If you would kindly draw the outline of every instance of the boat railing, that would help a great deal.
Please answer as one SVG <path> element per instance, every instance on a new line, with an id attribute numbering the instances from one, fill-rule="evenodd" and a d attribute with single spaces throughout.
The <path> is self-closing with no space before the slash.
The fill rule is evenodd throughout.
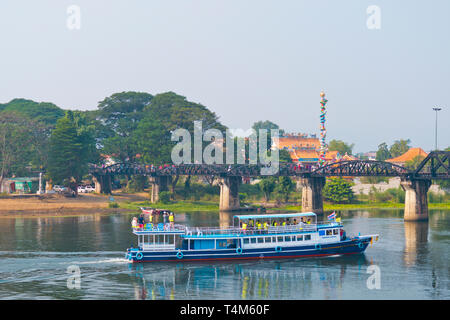
<path id="1" fill-rule="evenodd" d="M 146 231 L 151 232 L 185 232 L 186 230 L 186 226 L 184 225 L 176 224 L 172 226 L 168 223 L 164 224 L 160 223 L 161 224 L 147 224 L 142 228 L 133 228 L 133 231 L 140 232 Z"/>
<path id="2" fill-rule="evenodd" d="M 196 235 L 200 236 L 203 235 L 224 234 L 222 235 L 229 234 L 240 234 L 243 230 L 237 227 L 227 227 L 223 228 L 211 227 L 186 227 L 186 234 L 189 235 Z"/>
<path id="3" fill-rule="evenodd" d="M 247 235 L 272 234 L 276 234 L 296 232 L 311 232 L 317 230 L 317 226 L 314 224 L 295 224 L 297 225 L 275 226 L 268 226 L 265 228 L 256 228 L 248 227 L 244 230 L 243 228 L 235 227 L 218 228 L 206 227 L 186 227 L 186 234 L 195 236 L 212 235 Z"/>

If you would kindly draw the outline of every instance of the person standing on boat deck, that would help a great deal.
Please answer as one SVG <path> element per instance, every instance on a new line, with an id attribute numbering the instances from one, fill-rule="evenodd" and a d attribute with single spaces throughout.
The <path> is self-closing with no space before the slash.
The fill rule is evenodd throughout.
<path id="1" fill-rule="evenodd" d="M 247 223 L 246 222 L 242 222 L 242 225 L 241 225 L 244 235 L 246 233 L 247 225 Z"/>
<path id="2" fill-rule="evenodd" d="M 174 216 L 173 212 L 170 212 L 170 214 L 168 218 L 169 218 L 170 225 L 171 229 L 174 229 Z"/>
<path id="3" fill-rule="evenodd" d="M 257 220 L 257 224 L 256 225 L 258 230 L 261 231 L 262 227 L 262 226 L 259 220 Z"/>
<path id="4" fill-rule="evenodd" d="M 138 219 L 139 228 L 143 228 L 144 226 L 144 221 L 145 223 L 144 218 L 142 213 L 141 213 Z"/>
<path id="5" fill-rule="evenodd" d="M 167 212 L 168 211 L 164 211 L 163 218 L 164 225 L 168 224 L 169 220 L 169 216 Z"/>
<path id="6" fill-rule="evenodd" d="M 131 224 L 133 229 L 136 229 L 138 226 L 138 221 L 136 217 L 133 217 L 132 222 Z"/>

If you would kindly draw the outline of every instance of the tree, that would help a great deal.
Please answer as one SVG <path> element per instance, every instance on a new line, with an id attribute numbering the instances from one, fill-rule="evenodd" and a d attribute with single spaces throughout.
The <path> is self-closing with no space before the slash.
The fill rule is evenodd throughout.
<path id="1" fill-rule="evenodd" d="M 412 160 L 405 162 L 405 168 L 412 170 L 415 170 L 419 165 L 425 158 L 425 157 L 421 155 L 417 155 L 417 156 L 412 159 Z"/>
<path id="2" fill-rule="evenodd" d="M 97 129 L 103 133 L 105 137 L 101 142 L 103 146 L 103 153 L 111 155 L 123 162 L 133 162 L 138 151 L 135 147 L 134 139 L 132 136 L 144 114 L 143 110 L 151 101 L 153 97 L 151 94 L 139 92 L 123 92 L 114 94 L 100 102 L 98 106 L 97 119 L 100 121 L 102 128 Z"/>
<path id="3" fill-rule="evenodd" d="M 147 123 L 141 126 L 148 126 L 156 130 L 154 134 L 164 143 L 157 143 L 152 145 L 155 160 L 170 162 L 170 154 L 175 142 L 171 142 L 171 132 L 177 129 L 187 129 L 193 138 L 194 134 L 194 121 L 201 121 L 203 131 L 210 129 L 217 129 L 224 134 L 226 127 L 220 123 L 216 114 L 201 104 L 194 103 L 187 100 L 184 96 L 178 95 L 172 92 L 157 94 L 145 108 L 143 111 L 144 115 L 143 121 Z M 147 149 L 138 151 L 145 153 L 151 150 Z M 150 146 L 149 142 L 141 144 Z M 203 142 L 202 147 L 205 145 L 209 142 Z M 156 154 L 160 154 L 159 158 L 155 157 Z M 195 152 L 191 152 L 192 158 Z M 195 146 L 192 144 L 192 151 Z M 155 137 L 154 142 L 158 139 Z"/>
<path id="4" fill-rule="evenodd" d="M 290 193 L 295 190 L 295 184 L 290 177 L 287 177 L 283 176 L 279 178 L 279 182 L 277 186 L 277 192 L 283 196 L 284 198 L 284 202 L 288 202 Z"/>
<path id="5" fill-rule="evenodd" d="M 268 120 L 264 121 L 258 121 L 253 124 L 252 129 L 254 129 L 258 138 L 258 142 L 259 140 L 259 130 L 262 129 L 266 129 L 267 131 L 267 135 L 268 139 L 267 143 L 267 147 L 269 150 L 272 146 L 272 141 L 271 130 L 274 129 L 278 129 L 279 131 L 279 135 L 283 135 L 284 134 L 284 130 L 280 129 L 278 125 Z"/>
<path id="6" fill-rule="evenodd" d="M 410 148 L 409 143 L 410 145 L 410 141 L 409 139 L 405 140 L 401 139 L 400 140 L 396 140 L 392 146 L 391 146 L 389 151 L 392 157 L 394 158 L 399 156 L 403 154 L 409 150 Z"/>
<path id="7" fill-rule="evenodd" d="M 43 102 L 39 103 L 31 100 L 23 99 L 14 99 L 9 102 L 5 104 L 0 104 L 0 112 L 3 113 L 13 112 L 19 116 L 25 117 L 32 120 L 36 122 L 40 122 L 46 125 L 53 127 L 55 126 L 57 120 L 64 116 L 65 113 L 63 109 L 60 108 L 52 103 Z"/>
<path id="8" fill-rule="evenodd" d="M 260 190 L 264 193 L 265 201 L 268 202 L 270 198 L 271 193 L 275 190 L 276 184 L 276 179 L 272 176 L 268 177 L 262 178 L 260 182 L 259 181 L 259 186 Z"/>
<path id="9" fill-rule="evenodd" d="M 47 153 L 48 128 L 44 124 L 30 119 L 20 113 L 7 111 L 0 113 L 0 184 L 4 177 L 14 175 L 16 176 L 29 175 L 32 169 L 45 167 L 46 163 Z"/>
<path id="10" fill-rule="evenodd" d="M 354 199 L 354 195 L 352 188 L 351 189 L 352 184 L 344 179 L 340 177 L 336 178 L 332 178 L 328 179 L 323 189 L 324 198 L 335 203 L 349 203 Z"/>
<path id="11" fill-rule="evenodd" d="M 285 163 L 293 163 L 293 161 L 288 150 L 282 149 L 280 150 L 279 151 L 279 161 Z"/>
<path id="12" fill-rule="evenodd" d="M 92 151 L 95 147 L 95 141 L 88 131 L 84 130 L 79 130 L 74 120 L 74 116 L 72 112 L 68 111 L 65 117 L 58 120 L 55 128 L 50 137 L 49 155 L 48 174 L 51 180 L 55 183 L 62 183 L 69 186 L 77 194 L 77 188 L 82 179 L 83 175 L 87 174 L 88 170 L 88 163 L 94 159 L 94 155 Z"/>
<path id="13" fill-rule="evenodd" d="M 348 144 L 343 141 L 339 140 L 331 140 L 328 146 L 328 150 L 331 151 L 338 151 L 340 155 L 345 155 L 346 153 L 350 155 L 352 154 L 352 150 L 354 146 L 354 144 Z"/>
<path id="14" fill-rule="evenodd" d="M 392 158 L 392 157 L 387 144 L 384 142 L 378 146 L 378 150 L 376 153 L 376 160 L 381 161 L 383 161 Z"/>

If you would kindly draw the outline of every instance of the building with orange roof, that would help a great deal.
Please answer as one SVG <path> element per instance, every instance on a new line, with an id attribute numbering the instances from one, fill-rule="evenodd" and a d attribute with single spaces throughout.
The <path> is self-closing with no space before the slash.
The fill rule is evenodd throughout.
<path id="1" fill-rule="evenodd" d="M 299 163 L 307 165 L 315 165 L 319 162 L 320 145 L 320 141 L 315 134 L 303 134 L 286 134 L 278 138 L 277 142 L 275 138 L 273 141 L 272 149 L 287 150 L 290 154 L 291 158 L 294 163 Z M 325 156 L 325 160 L 328 162 L 332 162 L 341 159 L 341 156 L 338 151 L 328 151 Z"/>
<path id="2" fill-rule="evenodd" d="M 428 155 L 423 149 L 419 148 L 410 148 L 408 151 L 401 155 L 397 157 L 390 159 L 386 160 L 386 161 L 397 165 L 404 166 L 406 162 L 410 161 L 417 157 L 418 156 L 424 157 L 424 158 Z"/>

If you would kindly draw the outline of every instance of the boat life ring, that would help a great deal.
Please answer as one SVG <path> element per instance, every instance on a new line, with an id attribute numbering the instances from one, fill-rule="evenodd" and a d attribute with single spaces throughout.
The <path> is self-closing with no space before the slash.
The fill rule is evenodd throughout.
<path id="1" fill-rule="evenodd" d="M 140 260 L 144 257 L 143 256 L 142 252 L 138 252 L 136 255 L 136 259 L 139 260 Z"/>
<path id="2" fill-rule="evenodd" d="M 178 259 L 182 259 L 183 257 L 183 253 L 180 251 L 178 251 L 176 255 L 176 256 Z"/>
<path id="3" fill-rule="evenodd" d="M 364 243 L 362 241 L 358 243 L 358 247 L 362 249 L 364 247 Z"/>
<path id="4" fill-rule="evenodd" d="M 282 250 L 283 249 L 279 246 L 276 246 L 275 249 L 276 252 L 281 252 Z"/>
<path id="5" fill-rule="evenodd" d="M 315 249 L 321 250 L 322 249 L 321 244 L 316 244 L 315 247 Z"/>
<path id="6" fill-rule="evenodd" d="M 242 248 L 237 248 L 236 251 L 237 254 L 242 254 Z"/>

